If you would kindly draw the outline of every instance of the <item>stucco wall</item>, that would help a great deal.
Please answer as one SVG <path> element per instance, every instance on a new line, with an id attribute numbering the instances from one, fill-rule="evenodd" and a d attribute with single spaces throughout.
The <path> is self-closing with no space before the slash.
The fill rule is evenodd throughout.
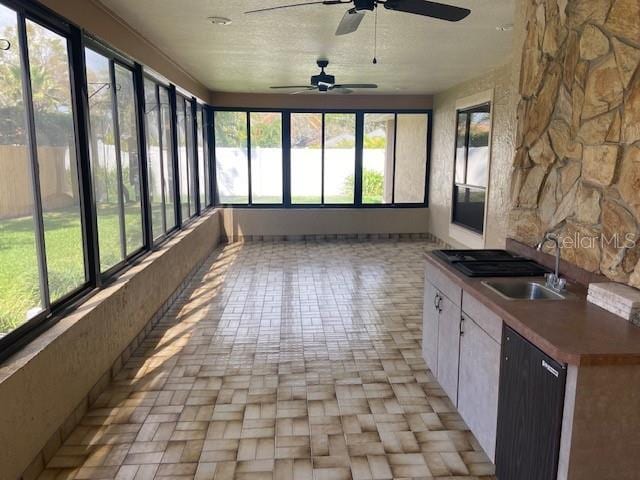
<path id="1" fill-rule="evenodd" d="M 451 212 L 456 136 L 456 104 L 459 100 L 488 90 L 493 89 L 491 156 L 485 240 L 485 247 L 503 247 L 506 237 L 506 221 L 509 210 L 509 190 L 512 161 L 515 149 L 515 116 L 516 99 L 512 65 L 509 63 L 482 76 L 459 85 L 435 96 L 434 101 L 434 120 L 431 165 L 430 196 L 430 229 L 434 235 L 452 245 L 465 246 L 460 240 L 450 235 Z"/>
<path id="2" fill-rule="evenodd" d="M 433 134 L 430 181 L 430 232 L 447 243 L 462 247 L 467 246 L 493 248 L 504 248 L 507 235 L 508 218 L 511 207 L 510 189 L 515 147 L 517 119 L 516 110 L 519 99 L 518 90 L 522 49 L 526 21 L 524 13 L 527 0 L 515 0 L 515 7 L 513 31 L 511 39 L 513 56 L 505 59 L 504 65 L 489 71 L 483 75 L 455 86 L 434 96 L 434 107 Z M 450 233 L 453 184 L 456 125 L 456 104 L 459 100 L 479 94 L 492 89 L 493 102 L 492 108 L 491 165 L 488 191 L 485 235 L 480 244 L 467 245 L 466 238 L 452 237 Z"/>
<path id="3" fill-rule="evenodd" d="M 220 216 L 217 210 L 199 219 L 157 251 L 144 258 L 142 262 L 127 271 L 111 285 L 96 294 L 4 363 L 0 371 L 0 479 L 14 479 L 19 477 L 49 440 L 96 384 L 110 369 L 119 356 L 193 269 L 202 262 L 217 244 L 220 236 Z"/>
<path id="4" fill-rule="evenodd" d="M 429 209 L 423 208 L 351 209 L 328 208 L 298 209 L 260 209 L 222 208 L 223 232 L 231 240 L 241 237 L 254 236 L 280 237 L 285 236 L 323 235 L 414 233 L 427 233 Z"/>

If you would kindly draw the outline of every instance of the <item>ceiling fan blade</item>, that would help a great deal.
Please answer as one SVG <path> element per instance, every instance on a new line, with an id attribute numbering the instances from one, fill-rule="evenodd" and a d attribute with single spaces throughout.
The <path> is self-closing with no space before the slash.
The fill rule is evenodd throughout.
<path id="1" fill-rule="evenodd" d="M 335 33 L 336 36 L 348 34 L 356 31 L 365 15 L 365 12 L 359 12 L 354 9 L 351 9 L 346 11 Z"/>
<path id="2" fill-rule="evenodd" d="M 284 9 L 303 6 L 320 4 L 327 5 L 336 5 L 346 3 L 351 3 L 351 0 L 326 0 L 322 1 L 317 1 L 291 4 L 252 10 L 244 12 L 246 14 L 250 14 L 263 12 Z"/>
<path id="3" fill-rule="evenodd" d="M 349 94 L 353 93 L 353 90 L 346 88 L 334 88 L 333 91 L 335 91 L 340 94 Z"/>
<path id="4" fill-rule="evenodd" d="M 383 4 L 386 9 L 426 16 L 448 21 L 455 22 L 459 21 L 467 17 L 472 11 L 468 9 L 445 4 L 424 0 L 388 0 Z"/>
<path id="5" fill-rule="evenodd" d="M 274 89 L 313 89 L 314 87 L 307 85 L 293 85 L 291 86 L 272 86 L 269 88 Z"/>
<path id="6" fill-rule="evenodd" d="M 374 84 L 337 84 L 332 88 L 338 89 L 342 88 L 351 89 L 373 89 L 378 88 L 378 85 Z"/>
<path id="7" fill-rule="evenodd" d="M 295 95 L 318 90 L 317 89 L 317 87 L 309 87 L 305 89 L 292 92 L 290 92 L 291 95 Z"/>

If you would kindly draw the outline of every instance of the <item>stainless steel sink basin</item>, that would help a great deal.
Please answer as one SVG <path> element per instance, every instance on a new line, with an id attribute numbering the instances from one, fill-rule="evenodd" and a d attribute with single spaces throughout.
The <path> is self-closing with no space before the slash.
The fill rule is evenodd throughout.
<path id="1" fill-rule="evenodd" d="M 525 280 L 515 280 L 511 281 L 483 281 L 482 283 L 487 287 L 503 297 L 510 300 L 564 300 L 565 296 L 552 290 L 541 283 L 535 281 Z"/>

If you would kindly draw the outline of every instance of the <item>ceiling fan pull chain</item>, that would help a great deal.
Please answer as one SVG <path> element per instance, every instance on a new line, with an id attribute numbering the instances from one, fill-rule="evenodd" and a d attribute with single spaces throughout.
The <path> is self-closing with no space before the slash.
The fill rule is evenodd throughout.
<path id="1" fill-rule="evenodd" d="M 377 65 L 377 30 L 378 16 L 378 12 L 377 7 L 376 7 L 374 15 L 374 55 L 372 63 L 375 65 L 376 63 Z"/>

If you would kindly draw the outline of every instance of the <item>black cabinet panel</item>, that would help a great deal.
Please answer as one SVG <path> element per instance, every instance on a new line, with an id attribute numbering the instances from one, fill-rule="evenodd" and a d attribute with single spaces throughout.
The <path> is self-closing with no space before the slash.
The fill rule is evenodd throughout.
<path id="1" fill-rule="evenodd" d="M 496 469 L 499 480 L 556 480 L 566 376 L 566 367 L 556 362 L 518 334 L 505 325 L 503 331 L 502 352 L 500 378 L 496 456 Z"/>

